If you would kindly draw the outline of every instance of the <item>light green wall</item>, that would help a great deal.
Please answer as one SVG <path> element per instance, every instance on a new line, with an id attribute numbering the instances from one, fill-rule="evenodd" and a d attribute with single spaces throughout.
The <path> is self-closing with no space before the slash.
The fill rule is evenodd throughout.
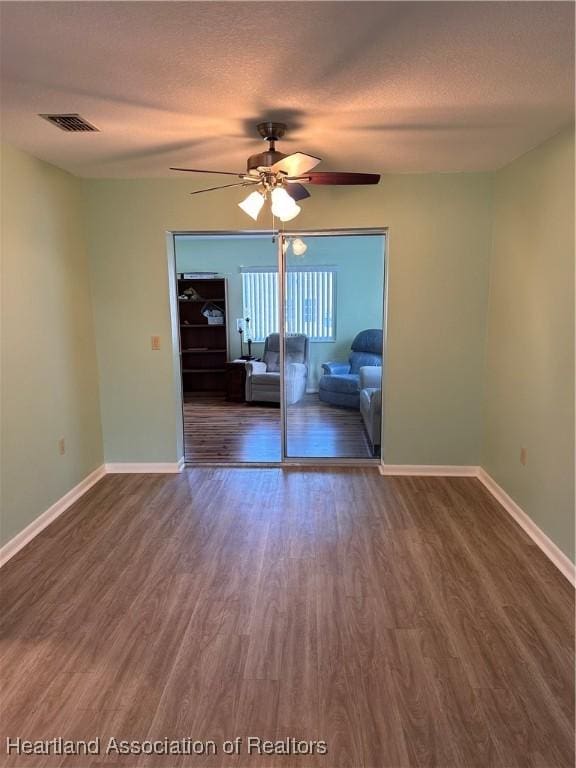
<path id="1" fill-rule="evenodd" d="M 3 144 L 1 158 L 1 272 L 2 279 L 1 348 L 1 542 L 9 540 L 103 462 L 94 330 L 82 217 L 80 181 L 68 174 Z M 58 441 L 63 436 L 66 442 L 66 455 L 59 456 Z"/>
<path id="2" fill-rule="evenodd" d="M 347 360 L 353 338 L 360 331 L 366 328 L 382 327 L 384 263 L 383 250 L 383 237 L 306 237 L 308 248 L 303 256 L 295 258 L 289 248 L 287 255 L 288 266 L 332 265 L 336 267 L 336 339 L 332 342 L 311 342 L 310 347 L 310 371 L 308 381 L 308 391 L 317 390 L 321 373 L 321 363 L 330 360 Z M 277 246 L 270 238 L 196 239 L 176 237 L 176 264 L 179 272 L 215 270 L 227 280 L 229 321 L 228 329 L 230 357 L 240 356 L 240 345 L 235 320 L 243 317 L 243 305 L 240 267 L 275 266 L 277 262 Z M 263 351 L 263 343 L 253 344 L 253 353 L 259 357 Z"/>
<path id="3" fill-rule="evenodd" d="M 572 129 L 561 134 L 525 155 L 495 175 L 494 225 L 487 338 L 483 466 L 565 553 L 574 558 L 574 156 L 574 133 Z M 520 447 L 527 448 L 527 466 L 520 464 Z"/>
<path id="4" fill-rule="evenodd" d="M 386 375 L 385 459 L 390 463 L 477 465 L 480 457 L 483 356 L 491 223 L 491 178 L 489 174 L 431 174 L 427 175 L 386 175 L 376 188 L 314 188 L 312 197 L 304 202 L 297 224 L 302 229 L 390 226 L 388 357 Z M 181 428 L 172 352 L 165 231 L 265 229 L 270 224 L 266 219 L 255 224 L 235 205 L 246 192 L 224 191 L 189 197 L 195 182 L 189 178 L 129 180 L 88 180 L 84 182 L 97 334 L 105 456 L 108 461 L 175 461 L 182 453 L 177 438 Z M 164 345 L 158 353 L 150 351 L 150 334 L 160 334 Z"/>

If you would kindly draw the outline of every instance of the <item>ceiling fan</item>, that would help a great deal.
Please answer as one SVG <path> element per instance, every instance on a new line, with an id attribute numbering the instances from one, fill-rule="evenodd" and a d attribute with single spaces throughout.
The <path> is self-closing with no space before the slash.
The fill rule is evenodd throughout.
<path id="1" fill-rule="evenodd" d="M 241 173 L 185 168 L 173 168 L 169 170 L 197 173 L 208 173 L 238 177 L 239 182 L 198 190 L 190 194 L 196 194 L 233 187 L 247 187 L 253 190 L 238 206 L 256 221 L 266 199 L 270 196 L 272 214 L 284 222 L 289 221 L 297 216 L 301 209 L 296 202 L 310 197 L 310 193 L 304 184 L 334 185 L 355 185 L 378 184 L 381 175 L 366 173 L 327 172 L 311 171 L 322 159 L 300 152 L 285 155 L 276 149 L 276 142 L 284 136 L 287 126 L 283 123 L 268 121 L 257 124 L 257 129 L 261 137 L 269 143 L 268 150 L 249 156 L 247 163 L 247 172 Z"/>

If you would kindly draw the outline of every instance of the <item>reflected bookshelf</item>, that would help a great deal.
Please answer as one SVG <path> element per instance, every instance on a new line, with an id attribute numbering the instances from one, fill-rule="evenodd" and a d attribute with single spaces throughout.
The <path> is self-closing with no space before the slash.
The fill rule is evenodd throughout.
<path id="1" fill-rule="evenodd" d="M 182 277 L 178 274 L 178 301 L 180 336 L 180 353 L 183 389 L 184 393 L 225 390 L 225 366 L 228 359 L 227 316 L 227 287 L 225 278 Z"/>

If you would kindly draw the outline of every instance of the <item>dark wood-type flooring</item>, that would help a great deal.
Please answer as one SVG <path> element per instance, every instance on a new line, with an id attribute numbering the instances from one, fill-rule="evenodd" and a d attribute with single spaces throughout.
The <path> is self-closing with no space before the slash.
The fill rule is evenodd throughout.
<path id="1" fill-rule="evenodd" d="M 326 740 L 329 755 L 306 757 L 139 757 L 1 757 L 1 765 L 24 766 L 271 766 L 401 768 L 406 766 L 560 768 L 573 767 L 573 589 L 475 478 L 388 478 L 371 468 L 334 470 L 197 468 L 178 475 L 108 475 L 10 561 L 1 571 L 1 752 L 5 737 L 91 739 L 185 738 L 222 740 L 250 736 Z"/>
<path id="2" fill-rule="evenodd" d="M 223 396 L 199 393 L 185 395 L 184 415 L 185 458 L 190 462 L 279 462 L 281 458 L 281 415 L 279 406 L 227 402 Z M 287 438 L 288 456 L 294 458 L 371 458 L 372 456 L 359 411 L 331 406 L 321 402 L 316 394 L 308 394 L 299 403 L 289 406 Z"/>

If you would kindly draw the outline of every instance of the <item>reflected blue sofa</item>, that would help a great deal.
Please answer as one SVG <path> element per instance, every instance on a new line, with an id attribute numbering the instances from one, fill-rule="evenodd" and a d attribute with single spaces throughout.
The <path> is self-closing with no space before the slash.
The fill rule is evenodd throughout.
<path id="1" fill-rule="evenodd" d="M 319 397 L 321 401 L 337 406 L 359 409 L 360 401 L 359 374 L 361 366 L 382 366 L 382 355 L 383 333 L 381 329 L 368 329 L 360 332 L 353 341 L 348 362 L 327 362 L 322 364 L 323 374 L 320 379 L 319 388 Z"/>

